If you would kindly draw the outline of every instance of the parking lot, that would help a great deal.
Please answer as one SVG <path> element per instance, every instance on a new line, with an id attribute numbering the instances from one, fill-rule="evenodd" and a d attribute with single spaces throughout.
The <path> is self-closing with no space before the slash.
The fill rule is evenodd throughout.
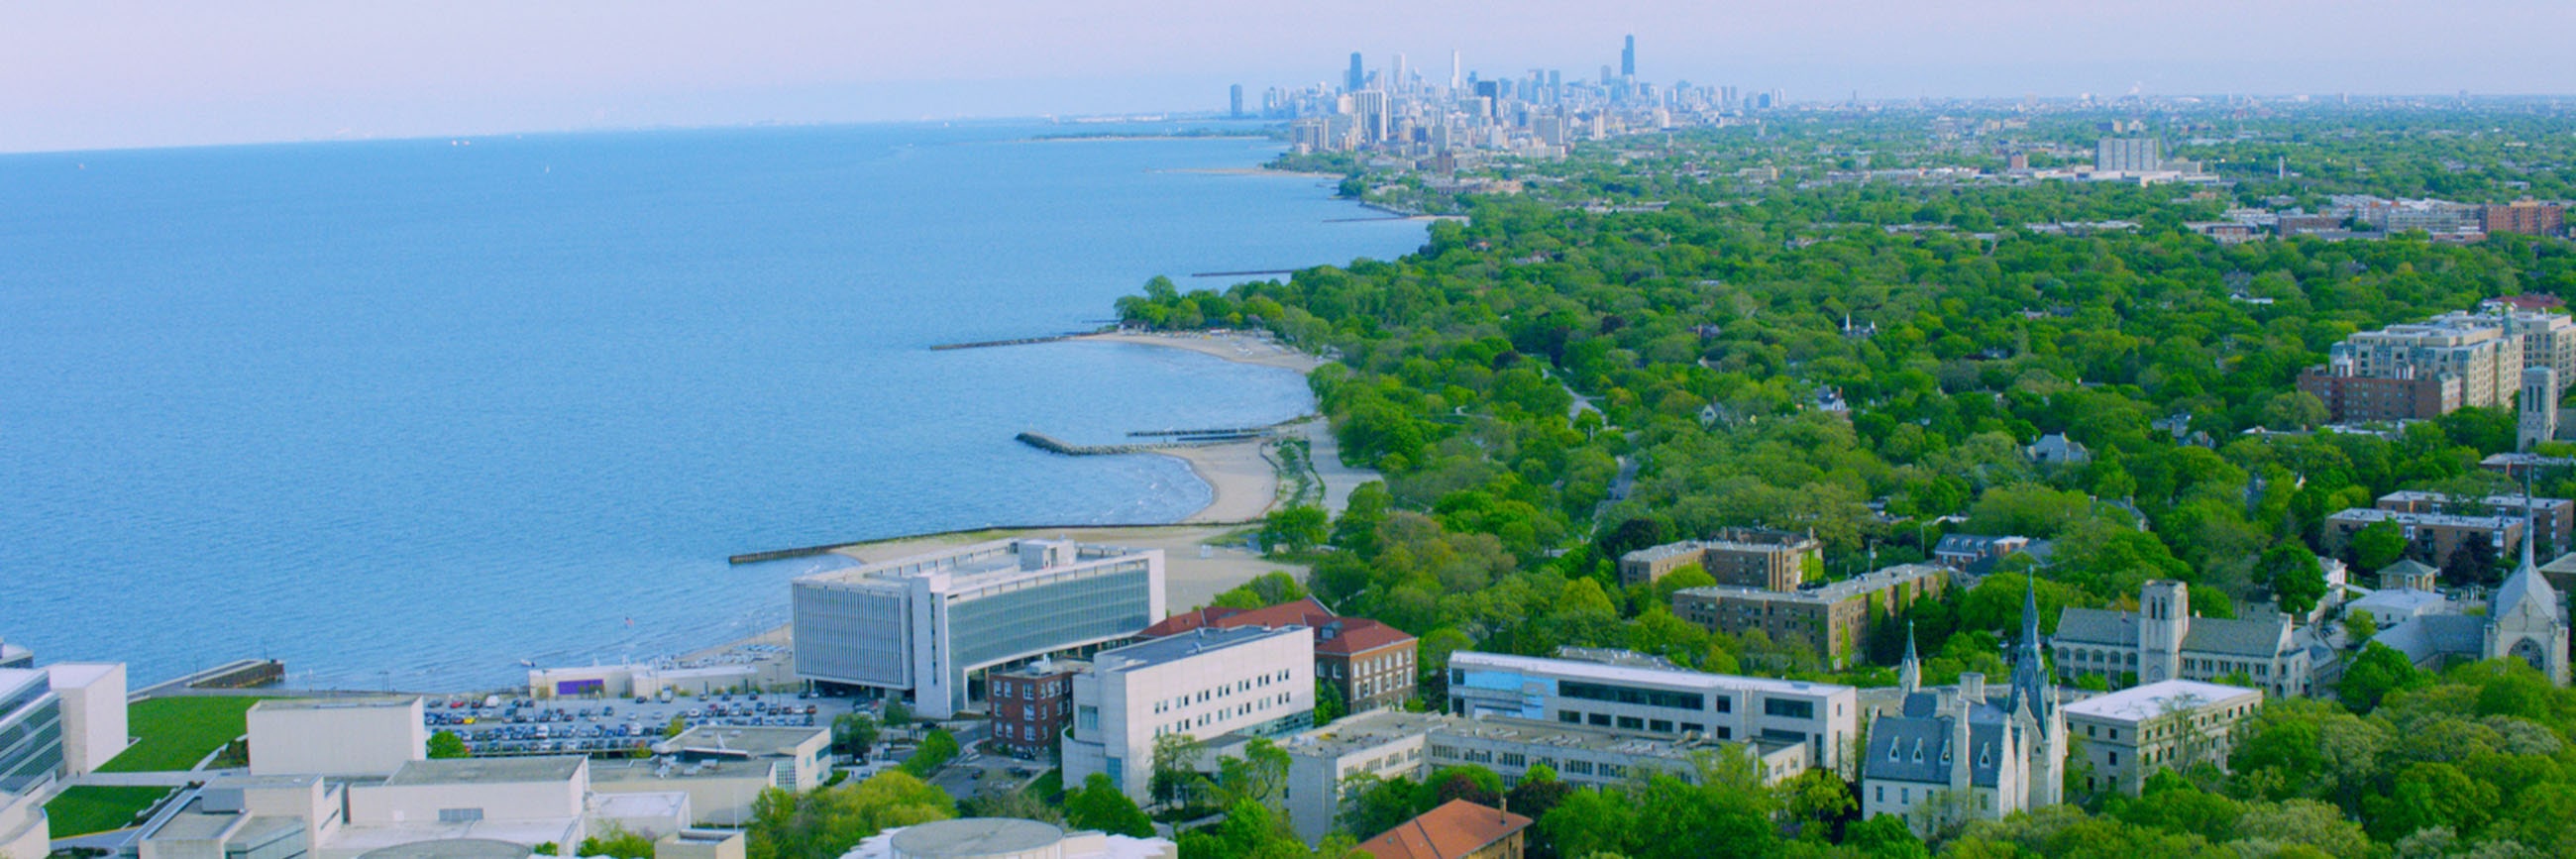
<path id="1" fill-rule="evenodd" d="M 853 709 L 854 699 L 811 696 L 794 692 L 693 697 L 626 699 L 596 698 L 536 700 L 493 696 L 430 698 L 423 718 L 430 730 L 455 732 L 475 755 L 583 754 L 628 752 L 662 738 L 675 717 L 686 725 L 828 727 L 835 718 Z"/>

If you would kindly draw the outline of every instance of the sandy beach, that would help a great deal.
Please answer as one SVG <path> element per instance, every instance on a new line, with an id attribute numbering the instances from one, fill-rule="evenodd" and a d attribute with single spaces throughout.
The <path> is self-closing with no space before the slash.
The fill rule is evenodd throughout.
<path id="1" fill-rule="evenodd" d="M 1123 331 L 1082 335 L 1070 338 L 1075 341 L 1115 342 L 1185 349 L 1236 362 L 1294 370 L 1302 374 L 1328 363 L 1325 359 L 1290 347 L 1266 336 L 1231 332 L 1219 334 L 1196 332 L 1134 332 Z"/>

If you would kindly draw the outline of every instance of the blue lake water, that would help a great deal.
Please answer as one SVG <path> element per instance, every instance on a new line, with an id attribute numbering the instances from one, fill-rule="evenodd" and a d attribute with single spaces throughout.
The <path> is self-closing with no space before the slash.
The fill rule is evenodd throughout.
<path id="1" fill-rule="evenodd" d="M 1189 272 L 1286 268 L 1404 254 L 1425 238 L 1418 222 L 1330 222 L 1368 215 L 1310 179 L 1192 172 L 1257 165 L 1276 145 L 1247 139 L 1031 140 L 1061 126 L 987 124 L 682 131 L 0 156 L 0 636 L 50 659 L 123 659 L 141 683 L 248 655 L 285 659 L 297 685 L 463 689 L 524 677 L 517 663 L 648 657 L 716 643 L 784 622 L 787 580 L 826 561 L 726 566 L 740 552 L 989 524 L 1172 521 L 1205 504 L 1209 489 L 1168 457 L 1060 458 L 1015 443 L 1022 429 L 1106 442 L 1134 429 L 1272 421 L 1307 411 L 1312 399 L 1296 375 L 1157 347 L 1073 343 L 932 353 L 932 345 L 1088 328 L 1156 273 L 1197 288 Z"/>

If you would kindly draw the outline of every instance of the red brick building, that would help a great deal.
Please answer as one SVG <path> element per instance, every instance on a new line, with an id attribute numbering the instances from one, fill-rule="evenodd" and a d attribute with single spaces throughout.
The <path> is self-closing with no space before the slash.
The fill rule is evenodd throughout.
<path id="1" fill-rule="evenodd" d="M 2483 208 L 2482 224 L 2486 233 L 2513 233 L 2555 237 L 2565 234 L 2565 208 L 2559 204 L 2538 202 L 2533 200 L 2520 200 L 2506 205 L 2488 205 Z"/>
<path id="2" fill-rule="evenodd" d="M 1316 678 L 1336 686 L 1351 713 L 1400 706 L 1415 694 L 1418 670 L 1415 637 L 1371 619 L 1339 617 L 1313 598 L 1258 609 L 1210 608 L 1174 615 L 1140 632 L 1138 639 L 1160 638 L 1201 628 L 1272 627 L 1302 625 L 1313 631 Z"/>
<path id="3" fill-rule="evenodd" d="M 1053 758 L 1059 740 L 1071 719 L 1071 677 L 1087 669 L 1087 663 L 1069 660 L 1042 660 L 1006 670 L 988 672 L 988 700 L 991 710 L 995 743 L 1016 757 L 1039 760 Z"/>
<path id="4" fill-rule="evenodd" d="M 2462 402 L 2461 386 L 2455 377 L 2397 379 L 2335 374 L 2326 367 L 2310 367 L 2297 380 L 2298 390 L 2318 397 L 2325 405 L 2332 421 L 2338 423 L 2356 423 L 2434 418 L 2458 408 Z"/>

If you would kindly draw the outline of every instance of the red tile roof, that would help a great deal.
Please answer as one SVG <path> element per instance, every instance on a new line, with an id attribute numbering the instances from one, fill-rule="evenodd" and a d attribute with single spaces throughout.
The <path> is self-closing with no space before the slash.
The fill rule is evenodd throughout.
<path id="1" fill-rule="evenodd" d="M 1359 849 L 1378 859 L 1459 859 L 1504 840 L 1528 827 L 1533 822 L 1529 818 L 1459 799 L 1455 799 L 1359 845 Z"/>
<path id="2" fill-rule="evenodd" d="M 1138 637 L 1149 639 L 1176 635 L 1200 628 L 1275 627 L 1290 625 L 1303 625 L 1315 631 L 1317 652 L 1327 654 L 1354 654 L 1411 640 L 1413 636 L 1371 619 L 1338 617 L 1313 597 L 1253 610 L 1212 607 L 1170 616 L 1140 632 Z"/>

